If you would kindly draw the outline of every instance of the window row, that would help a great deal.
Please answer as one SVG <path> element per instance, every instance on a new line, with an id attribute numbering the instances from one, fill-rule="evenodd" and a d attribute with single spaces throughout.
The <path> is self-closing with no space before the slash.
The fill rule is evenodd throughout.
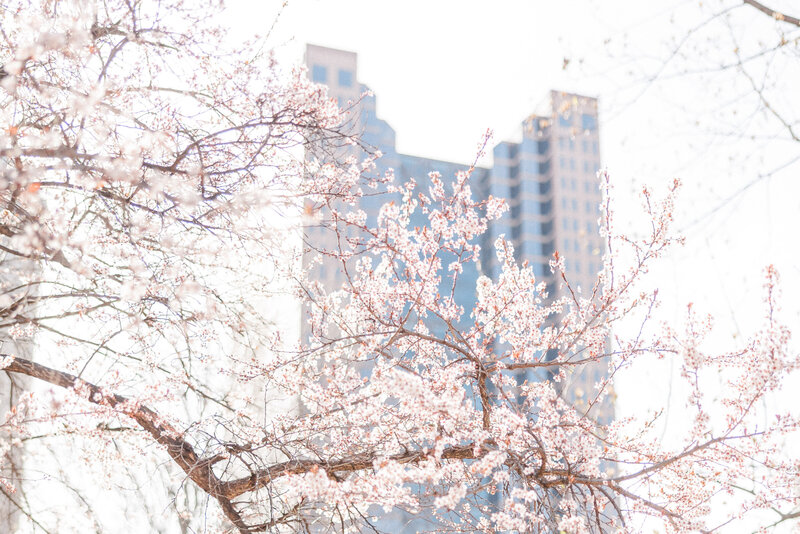
<path id="1" fill-rule="evenodd" d="M 543 204 L 547 203 L 549 206 L 549 201 L 541 201 L 533 197 L 548 196 L 552 190 L 550 182 L 541 182 L 534 180 L 524 180 L 520 183 L 512 183 L 495 180 L 490 185 L 489 192 L 493 197 L 504 198 L 511 203 L 518 199 L 523 199 L 523 202 L 527 202 Z M 548 206 L 547 213 L 551 212 Z"/>
<path id="2" fill-rule="evenodd" d="M 575 171 L 577 167 L 576 160 L 570 157 L 570 159 L 562 155 L 559 159 L 559 168 L 565 170 L 570 169 L 568 170 Z M 583 173 L 592 173 L 596 172 L 599 168 L 599 163 L 594 161 L 584 160 L 582 163 Z"/>
<path id="3" fill-rule="evenodd" d="M 594 115 L 584 113 L 579 116 L 579 124 L 582 131 L 596 131 L 598 126 L 597 117 Z M 570 113 L 559 114 L 559 124 L 563 127 L 572 127 L 576 126 L 575 121 L 577 117 Z"/>
<path id="4" fill-rule="evenodd" d="M 328 75 L 328 70 L 326 66 L 316 64 L 312 66 L 312 81 L 318 83 L 329 84 Z M 337 75 L 337 82 L 339 87 L 352 87 L 354 82 L 353 77 L 353 72 L 345 69 L 338 69 Z"/>
<path id="5" fill-rule="evenodd" d="M 559 148 L 565 151 L 575 151 L 577 145 L 575 137 L 567 136 L 561 136 L 559 139 Z M 581 145 L 582 151 L 585 155 L 591 153 L 596 155 L 599 151 L 598 142 L 587 139 L 581 139 Z"/>
<path id="6" fill-rule="evenodd" d="M 548 200 L 548 201 L 541 202 L 531 199 L 523 199 L 519 202 L 510 203 L 510 213 L 512 220 L 519 220 L 526 215 L 534 215 L 547 216 L 552 213 L 552 202 Z"/>
<path id="7" fill-rule="evenodd" d="M 569 231 L 578 232 L 584 229 L 587 235 L 598 235 L 599 229 L 596 221 L 585 221 L 582 223 L 577 219 L 565 217 L 561 219 L 561 229 L 564 231 Z"/>
<path id="8" fill-rule="evenodd" d="M 496 165 L 492 170 L 492 174 L 498 178 L 518 178 L 521 172 L 524 175 L 543 175 L 547 174 L 550 168 L 550 161 L 539 162 L 528 160 L 522 160 L 519 165 L 507 166 Z"/>
<path id="9" fill-rule="evenodd" d="M 588 241 L 584 239 L 578 239 L 562 238 L 561 243 L 560 252 L 565 254 L 572 253 L 584 254 L 594 256 L 599 256 L 601 252 L 599 243 L 593 240 Z"/>
<path id="10" fill-rule="evenodd" d="M 568 190 L 577 191 L 578 187 L 577 188 L 578 180 L 575 178 L 569 178 L 562 176 L 560 180 L 561 189 L 565 191 Z M 583 191 L 586 193 L 592 193 L 598 191 L 598 183 L 594 180 L 583 180 Z"/>
<path id="11" fill-rule="evenodd" d="M 583 264 L 578 260 L 565 260 L 565 267 L 568 279 L 570 274 L 570 273 L 579 274 L 585 274 L 596 276 L 601 271 L 603 266 L 601 262 L 587 262 L 585 273 L 582 271 Z"/>
<path id="12" fill-rule="evenodd" d="M 579 211 L 579 203 L 578 199 L 572 198 L 573 199 L 563 198 L 561 200 L 561 206 L 563 211 L 571 211 L 575 212 Z M 584 209 L 585 213 L 591 215 L 599 211 L 599 206 L 596 202 L 590 201 L 584 201 Z"/>

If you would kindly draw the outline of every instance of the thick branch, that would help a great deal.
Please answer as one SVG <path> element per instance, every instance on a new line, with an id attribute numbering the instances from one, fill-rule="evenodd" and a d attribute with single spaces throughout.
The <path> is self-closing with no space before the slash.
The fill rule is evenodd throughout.
<path id="1" fill-rule="evenodd" d="M 768 7 L 755 0 L 743 0 L 743 3 L 751 6 L 768 15 L 776 20 L 788 23 L 798 27 L 800 27 L 800 19 L 795 17 L 790 16 Z"/>
<path id="2" fill-rule="evenodd" d="M 248 477 L 222 483 L 219 488 L 226 497 L 231 499 L 247 492 L 256 490 L 267 485 L 277 478 L 282 476 L 307 473 L 319 469 L 324 469 L 327 474 L 344 473 L 373 469 L 375 461 L 394 461 L 400 463 L 417 463 L 433 456 L 433 451 L 414 450 L 388 456 L 381 456 L 373 454 L 356 455 L 328 461 L 308 460 L 292 460 L 276 464 L 269 467 L 255 472 Z M 441 459 L 473 459 L 481 457 L 486 452 L 483 448 L 476 456 L 474 444 L 448 447 L 442 452 Z"/>
<path id="3" fill-rule="evenodd" d="M 4 370 L 7 372 L 23 374 L 67 389 L 82 388 L 89 391 L 87 400 L 92 403 L 116 408 L 132 418 L 160 444 L 166 446 L 167 452 L 176 464 L 186 473 L 188 477 L 207 493 L 219 500 L 226 515 L 242 532 L 247 532 L 241 518 L 219 492 L 220 481 L 211 468 L 211 464 L 200 459 L 190 444 L 186 442 L 181 433 L 162 420 L 156 412 L 123 396 L 106 392 L 101 388 L 77 377 L 28 360 L 16 357 Z M 1 354 L 0 358 L 7 355 Z"/>
<path id="4" fill-rule="evenodd" d="M 373 469 L 376 461 L 394 461 L 400 463 L 417 463 L 435 455 L 433 451 L 413 450 L 389 456 L 374 454 L 354 455 L 329 461 L 313 460 L 288 460 L 257 471 L 246 477 L 230 481 L 221 481 L 213 471 L 212 466 L 219 458 L 203 459 L 198 456 L 191 445 L 183 438 L 182 433 L 163 421 L 156 412 L 123 396 L 107 392 L 101 388 L 77 377 L 22 358 L 16 358 L 3 371 L 22 374 L 68 389 L 81 388 L 89 391 L 87 400 L 95 404 L 119 408 L 121 412 L 132 418 L 160 444 L 165 445 L 170 456 L 194 483 L 211 496 L 218 500 L 229 519 L 243 532 L 253 532 L 252 527 L 247 527 L 229 501 L 245 493 L 257 490 L 268 485 L 274 480 L 283 476 L 301 474 L 321 469 L 330 474 L 360 471 Z M 439 459 L 473 459 L 481 457 L 487 451 L 483 449 L 476 454 L 474 444 L 445 447 Z"/>

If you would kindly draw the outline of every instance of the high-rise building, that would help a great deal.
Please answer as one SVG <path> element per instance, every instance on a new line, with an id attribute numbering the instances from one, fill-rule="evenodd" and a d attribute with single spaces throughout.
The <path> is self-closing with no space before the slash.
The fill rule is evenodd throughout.
<path id="1" fill-rule="evenodd" d="M 554 280 L 548 263 L 556 251 L 564 258 L 570 286 L 574 290 L 582 290 L 584 296 L 589 297 L 601 267 L 604 245 L 599 233 L 601 195 L 597 173 L 600 167 L 598 111 L 595 98 L 551 90 L 550 108 L 546 114 L 530 116 L 522 122 L 521 142 L 501 142 L 493 148 L 494 164 L 491 170 L 486 191 L 493 196 L 507 199 L 511 216 L 495 221 L 489 230 L 488 240 L 493 241 L 502 235 L 514 245 L 516 261 L 529 263 L 537 277 L 548 282 L 548 292 L 551 297 L 563 296 L 568 289 L 559 281 Z M 563 395 L 576 406 L 582 406 L 587 400 L 594 386 L 607 372 L 605 361 L 576 367 L 562 386 Z M 495 255 L 483 254 L 481 267 L 489 275 L 496 274 Z M 608 422 L 614 409 L 606 402 L 593 411 L 596 416 Z M 519 378 L 536 379 L 534 375 Z"/>
<path id="2" fill-rule="evenodd" d="M 597 109 L 597 99 L 566 93 L 551 91 L 551 114 L 530 116 L 522 123 L 522 142 L 502 142 L 494 147 L 494 165 L 491 170 L 488 191 L 491 195 L 507 199 L 511 212 L 510 217 L 493 225 L 491 235 L 495 238 L 502 234 L 514 244 L 518 261 L 529 261 L 538 277 L 550 277 L 549 261 L 556 250 L 567 259 L 568 268 L 575 284 L 589 289 L 601 265 L 603 244 L 598 233 L 599 204 L 601 199 L 596 174 L 600 166 Z M 493 273 L 493 257 L 486 255 L 483 268 Z"/>
<path id="3" fill-rule="evenodd" d="M 580 288 L 587 297 L 601 268 L 604 244 L 599 234 L 598 220 L 601 197 L 597 172 L 600 166 L 598 106 L 595 98 L 551 90 L 549 108 L 543 113 L 528 116 L 523 122 L 520 140 L 501 142 L 494 147 L 492 168 L 474 168 L 470 182 L 473 193 L 480 200 L 492 196 L 506 199 L 511 211 L 492 224 L 484 238 L 481 261 L 466 267 L 456 288 L 455 299 L 466 311 L 467 319 L 475 301 L 475 283 L 480 273 L 495 277 L 498 267 L 493 249 L 494 241 L 501 235 L 513 245 L 517 262 L 528 262 L 538 278 L 547 282 L 550 297 L 561 296 L 566 289 L 553 278 L 548 262 L 556 251 L 564 257 L 572 290 Z M 376 172 L 380 174 L 392 168 L 397 180 L 415 179 L 425 192 L 428 173 L 437 170 L 445 180 L 470 166 L 398 153 L 395 146 L 395 132 L 388 123 L 377 116 L 375 96 L 358 79 L 356 53 L 308 44 L 305 59 L 311 81 L 327 85 L 331 97 L 337 100 L 341 108 L 349 110 L 350 123 L 363 142 L 382 153 Z M 569 401 L 581 405 L 584 395 L 589 395 L 593 384 L 606 373 L 605 364 L 582 366 L 580 373 L 571 376 L 563 391 Z M 375 217 L 379 206 L 387 198 L 365 199 L 363 206 L 369 217 Z M 338 282 L 335 266 L 322 267 L 319 279 L 334 284 Z M 612 411 L 610 405 L 597 412 L 597 416 L 608 420 Z M 522 373 L 519 380 L 543 378 Z"/>

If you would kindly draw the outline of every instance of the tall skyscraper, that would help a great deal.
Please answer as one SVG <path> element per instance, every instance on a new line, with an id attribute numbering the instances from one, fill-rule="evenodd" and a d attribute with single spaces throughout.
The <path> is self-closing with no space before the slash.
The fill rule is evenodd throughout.
<path id="1" fill-rule="evenodd" d="M 520 141 L 502 141 L 493 148 L 493 168 L 474 168 L 470 182 L 473 193 L 480 200 L 491 196 L 507 199 L 511 212 L 493 222 L 483 240 L 481 262 L 467 265 L 456 288 L 455 299 L 465 310 L 466 320 L 475 302 L 475 283 L 480 273 L 495 278 L 498 270 L 493 242 L 501 235 L 514 246 L 516 261 L 530 264 L 537 277 L 546 282 L 550 297 L 562 296 L 566 290 L 551 274 L 549 262 L 556 250 L 565 260 L 571 287 L 588 296 L 602 267 L 604 244 L 599 234 L 598 220 L 601 197 L 597 172 L 600 166 L 598 106 L 595 98 L 551 90 L 549 108 L 545 113 L 530 115 L 523 121 Z M 457 171 L 467 169 L 468 165 L 436 160 L 398 153 L 395 146 L 395 132 L 388 123 L 376 116 L 376 99 L 358 79 L 356 53 L 308 44 L 305 59 L 311 80 L 328 86 L 330 96 L 338 101 L 340 108 L 349 109 L 350 123 L 363 142 L 382 153 L 376 172 L 381 174 L 391 168 L 400 182 L 413 177 L 425 192 L 428 173 L 437 170 L 445 180 L 451 179 Z M 580 372 L 572 375 L 562 389 L 566 399 L 579 407 L 591 392 L 593 384 L 606 373 L 605 363 L 582 366 Z M 318 278 L 329 283 L 338 283 L 335 267 L 322 268 Z M 384 198 L 365 200 L 364 210 L 373 217 Z M 607 402 L 595 415 L 606 420 L 610 419 L 613 409 Z M 518 380 L 537 380 L 545 377 L 521 373 Z"/>
<path id="2" fill-rule="evenodd" d="M 551 91 L 551 113 L 545 116 L 532 115 L 522 123 L 522 142 L 502 142 L 494 147 L 494 165 L 491 170 L 488 191 L 491 195 L 507 199 L 510 206 L 511 216 L 493 225 L 490 235 L 497 237 L 502 234 L 514 244 L 518 261 L 529 261 L 538 277 L 550 277 L 549 261 L 556 250 L 567 259 L 567 267 L 576 284 L 589 289 L 600 269 L 603 245 L 598 232 L 599 203 L 601 199 L 596 173 L 600 166 L 597 103 L 595 99 L 567 93 Z M 483 268 L 493 273 L 493 256 L 486 255 Z"/>
<path id="3" fill-rule="evenodd" d="M 537 277 L 548 282 L 548 292 L 551 297 L 563 296 L 568 289 L 558 280 L 554 280 L 548 263 L 556 250 L 564 258 L 570 286 L 573 290 L 581 289 L 584 296 L 590 296 L 597 274 L 602 268 L 604 244 L 599 234 L 599 223 L 601 196 L 597 172 L 600 167 L 597 99 L 551 90 L 549 112 L 544 115 L 532 115 L 523 121 L 521 142 L 501 142 L 493 148 L 494 164 L 490 172 L 487 190 L 493 196 L 507 199 L 510 207 L 510 216 L 495 222 L 490 228 L 488 242 L 502 235 L 513 244 L 517 261 L 529 263 Z M 562 386 L 563 395 L 576 406 L 582 406 L 587 400 L 594 384 L 607 373 L 605 361 L 593 364 L 578 366 Z M 481 266 L 489 276 L 497 273 L 496 256 L 484 253 Z M 612 405 L 607 403 L 595 410 L 595 415 L 608 421 L 613 411 Z M 519 379 L 533 379 L 545 377 L 526 376 Z"/>

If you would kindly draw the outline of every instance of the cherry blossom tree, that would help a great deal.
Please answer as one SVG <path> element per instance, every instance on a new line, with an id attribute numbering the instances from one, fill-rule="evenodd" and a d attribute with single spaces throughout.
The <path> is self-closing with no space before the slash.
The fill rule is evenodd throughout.
<path id="1" fill-rule="evenodd" d="M 766 270 L 764 323 L 754 326 L 752 340 L 728 352 L 703 344 L 712 322 L 692 306 L 683 325 L 660 325 L 651 317 L 659 292 L 641 290 L 650 266 L 678 240 L 669 233 L 677 180 L 659 201 L 646 189 L 642 194 L 649 225 L 640 238 L 625 237 L 615 226 L 610 179 L 602 173 L 605 262 L 593 288 L 574 288 L 558 254 L 551 260 L 553 278 L 568 290 L 557 300 L 501 238 L 489 252 L 477 246 L 488 225 L 507 210 L 503 199 L 474 200 L 468 171 L 452 177 L 429 176 L 430 188 L 372 176 L 371 155 L 362 153 L 335 104 L 299 70 L 282 69 L 258 41 L 226 50 L 210 4 L 109 1 L 94 4 L 21 1 L 2 7 L 2 241 L 0 333 L 7 348 L 28 344 L 28 356 L 4 348 L 2 370 L 24 390 L 1 422 L 0 445 L 5 453 L 25 445 L 25 461 L 1 473 L 2 494 L 23 514 L 19 526 L 35 532 L 115 528 L 97 509 L 119 502 L 84 487 L 96 483 L 128 499 L 171 504 L 161 530 L 241 532 L 398 531 L 388 520 L 399 510 L 424 518 L 430 531 L 630 532 L 649 516 L 670 532 L 715 531 L 753 515 L 767 526 L 795 519 L 800 460 L 782 449 L 799 430 L 796 411 L 763 415 L 756 407 L 797 374 L 798 359 L 779 313 L 777 272 Z M 663 444 L 640 419 L 598 421 L 591 407 L 610 401 L 613 376 L 649 354 L 679 361 L 693 418 L 687 432 Z M 47 471 L 83 504 L 63 514 L 41 509 L 24 493 L 41 493 L 42 450 L 82 468 Z M 465 310 L 441 287 L 455 287 L 465 264 L 496 253 L 502 272 L 477 280 L 475 309 Z M 598 362 L 608 366 L 609 378 L 598 381 L 585 407 L 570 406 L 562 388 L 570 374 Z M 304 252 L 335 261 L 344 276 L 340 287 L 326 287 L 308 274 Z M 383 186 L 399 200 L 385 202 L 374 225 L 361 203 Z M 300 242 L 305 227 L 320 226 L 336 238 L 328 243 Z M 710 514 L 720 498 L 735 494 L 737 510 L 722 520 Z M 711 396 L 703 385 L 720 371 L 725 384 L 721 396 Z M 544 370 L 548 380 L 519 381 L 520 370 Z M 632 337 L 614 336 L 616 326 L 633 321 L 639 326 Z M 290 324 L 303 303 L 308 336 Z M 414 227 L 411 214 L 423 215 L 429 224 Z"/>

